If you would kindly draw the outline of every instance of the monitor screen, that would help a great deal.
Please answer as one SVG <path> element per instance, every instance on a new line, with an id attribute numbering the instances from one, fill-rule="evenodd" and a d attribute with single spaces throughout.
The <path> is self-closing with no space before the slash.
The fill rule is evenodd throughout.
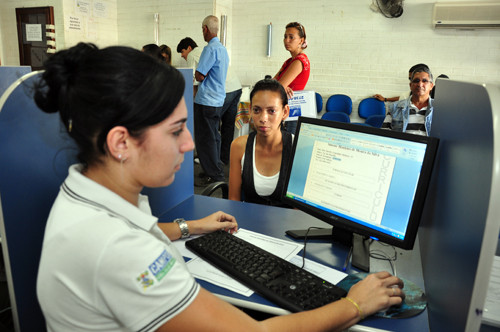
<path id="1" fill-rule="evenodd" d="M 406 134 L 359 125 L 302 117 L 299 121 L 293 148 L 293 156 L 287 177 L 284 198 L 285 202 L 314 216 L 334 226 L 350 232 L 370 237 L 404 249 L 412 249 L 414 244 L 438 143 L 436 138 Z"/>

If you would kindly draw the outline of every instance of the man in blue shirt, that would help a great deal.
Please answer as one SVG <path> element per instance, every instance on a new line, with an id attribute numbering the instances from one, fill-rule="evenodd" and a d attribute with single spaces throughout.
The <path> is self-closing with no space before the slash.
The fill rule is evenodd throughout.
<path id="1" fill-rule="evenodd" d="M 219 24 L 218 18 L 212 15 L 207 17 L 203 20 L 202 29 L 204 39 L 208 44 L 203 50 L 195 74 L 196 80 L 200 82 L 194 102 L 194 134 L 197 154 L 206 176 L 198 181 L 194 181 L 196 186 L 204 186 L 217 181 L 224 181 L 224 170 L 223 165 L 220 159 L 221 137 L 218 129 L 220 123 L 222 108 L 226 95 L 225 88 L 225 84 L 229 62 L 229 57 L 226 49 L 220 42 L 217 36 Z"/>

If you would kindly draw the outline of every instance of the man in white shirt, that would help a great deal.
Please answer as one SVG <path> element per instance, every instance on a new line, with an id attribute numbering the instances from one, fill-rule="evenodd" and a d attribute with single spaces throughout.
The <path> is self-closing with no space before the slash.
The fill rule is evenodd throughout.
<path id="1" fill-rule="evenodd" d="M 238 108 L 239 101 L 242 93 L 242 87 L 239 79 L 230 66 L 229 65 L 226 80 L 226 95 L 223 107 L 221 119 L 221 160 L 224 164 L 229 165 L 230 151 L 230 147 L 233 140 L 234 134 L 235 120 Z"/>
<path id="2" fill-rule="evenodd" d="M 191 37 L 187 37 L 182 39 L 177 46 L 177 52 L 181 54 L 181 57 L 185 59 L 187 63 L 187 67 L 192 68 L 193 70 L 193 95 L 196 95 L 197 89 L 199 82 L 194 78 L 194 74 L 198 65 L 202 50 L 201 48 L 198 48 L 196 43 Z"/>

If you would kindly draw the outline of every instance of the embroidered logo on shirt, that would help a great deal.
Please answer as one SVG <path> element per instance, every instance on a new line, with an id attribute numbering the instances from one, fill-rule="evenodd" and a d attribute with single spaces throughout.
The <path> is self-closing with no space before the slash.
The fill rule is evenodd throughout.
<path id="1" fill-rule="evenodd" d="M 175 263 L 176 261 L 174 257 L 169 253 L 165 250 L 160 254 L 160 255 L 153 263 L 149 265 L 149 269 L 159 282 L 165 275 L 166 275 Z"/>
<path id="2" fill-rule="evenodd" d="M 139 277 L 137 277 L 137 281 L 140 282 L 141 286 L 142 286 L 143 290 L 147 290 L 146 289 L 154 284 L 154 280 L 153 279 L 149 277 L 149 273 L 150 272 L 146 271 L 142 273 L 141 273 Z"/>

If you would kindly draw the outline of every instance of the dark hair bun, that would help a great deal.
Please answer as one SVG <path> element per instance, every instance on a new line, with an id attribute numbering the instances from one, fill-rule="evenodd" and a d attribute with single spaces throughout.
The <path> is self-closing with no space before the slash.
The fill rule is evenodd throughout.
<path id="1" fill-rule="evenodd" d="M 40 109 L 47 113 L 64 112 L 66 101 L 66 96 L 77 76 L 82 64 L 89 55 L 97 51 L 97 47 L 93 44 L 80 43 L 69 49 L 58 52 L 49 58 L 44 64 L 44 72 L 35 93 L 34 98 L 36 103 Z M 63 114 L 60 115 L 65 118 Z"/>
<path id="2" fill-rule="evenodd" d="M 97 163 L 107 152 L 106 138 L 110 130 L 116 126 L 124 126 L 132 137 L 139 138 L 151 126 L 158 124 L 169 116 L 182 99 L 185 83 L 182 74 L 177 70 L 164 62 L 158 61 L 138 50 L 129 47 L 115 46 L 98 49 L 95 45 L 81 43 L 67 50 L 59 51 L 46 61 L 45 70 L 40 80 L 35 86 L 35 101 L 42 110 L 49 113 L 59 112 L 62 123 L 79 147 L 79 160 L 86 165 Z"/>

